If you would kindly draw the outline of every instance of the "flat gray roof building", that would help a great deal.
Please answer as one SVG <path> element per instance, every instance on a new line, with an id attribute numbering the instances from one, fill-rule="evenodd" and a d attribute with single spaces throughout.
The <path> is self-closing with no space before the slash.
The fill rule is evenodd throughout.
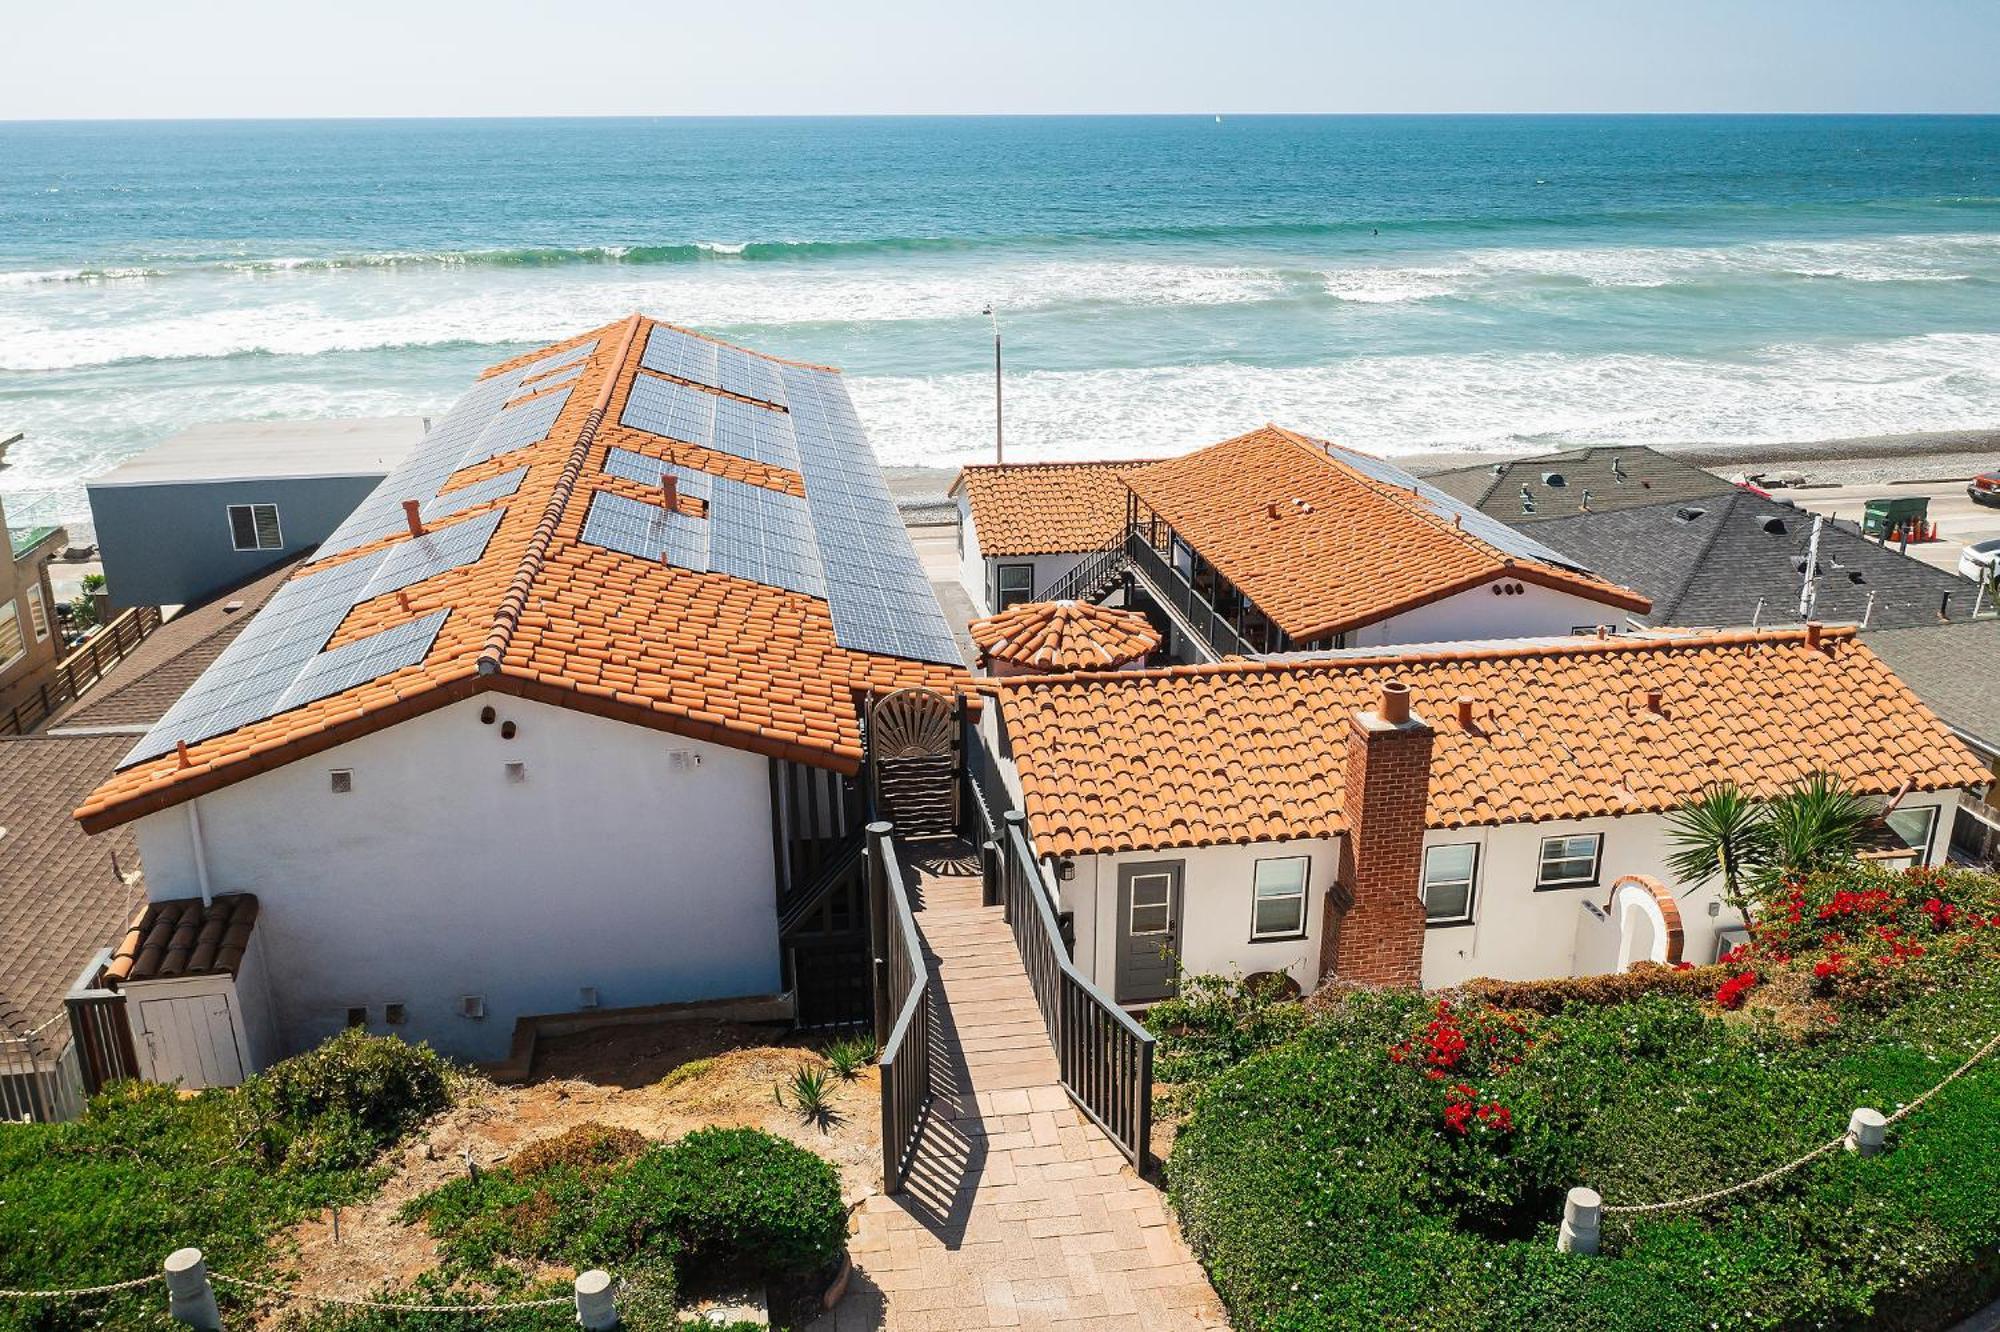
<path id="1" fill-rule="evenodd" d="M 191 604 L 322 542 L 417 444 L 429 427 L 426 418 L 410 416 L 342 419 L 229 421 L 196 424 L 86 483 L 110 598 L 116 606 Z"/>

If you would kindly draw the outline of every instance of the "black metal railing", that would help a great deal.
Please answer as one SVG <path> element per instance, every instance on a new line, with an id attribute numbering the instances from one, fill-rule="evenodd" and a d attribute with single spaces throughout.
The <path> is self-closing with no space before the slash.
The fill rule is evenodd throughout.
<path id="1" fill-rule="evenodd" d="M 903 868 L 887 821 L 867 825 L 867 859 L 871 909 L 877 952 L 875 959 L 875 1032 L 879 1047 L 884 1192 L 899 1193 L 912 1160 L 926 1109 L 932 1098 L 931 1056 L 932 1000 L 931 976 L 914 919 Z"/>
<path id="2" fill-rule="evenodd" d="M 1022 812 L 1014 809 L 996 759 L 977 727 L 967 727 L 964 743 L 969 831 L 980 844 L 986 903 L 1002 905 L 1046 1030 L 1057 1053 L 1061 1080 L 1072 1100 L 1112 1139 L 1142 1173 L 1149 1166 L 1154 1037 L 1075 967 L 1057 921 L 1058 893 L 1034 850 Z"/>
<path id="3" fill-rule="evenodd" d="M 1230 655 L 1252 656 L 1257 654 L 1241 636 L 1230 617 L 1224 615 L 1153 546 L 1141 529 L 1134 527 L 1125 534 L 1125 549 L 1128 561 L 1150 594 L 1200 641 L 1207 653 L 1217 659 Z"/>
<path id="4" fill-rule="evenodd" d="M 1038 599 L 1045 601 L 1076 601 L 1095 602 L 1109 593 L 1128 564 L 1123 534 L 1085 556 L 1081 563 L 1050 585 Z"/>

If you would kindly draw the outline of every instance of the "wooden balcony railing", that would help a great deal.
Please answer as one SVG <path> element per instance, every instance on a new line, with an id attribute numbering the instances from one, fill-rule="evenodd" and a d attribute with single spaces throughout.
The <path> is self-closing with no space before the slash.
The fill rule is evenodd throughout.
<path id="1" fill-rule="evenodd" d="M 0 715 L 0 735 L 21 735 L 29 733 L 65 704 L 84 695 L 162 623 L 158 607 L 139 607 L 125 611 L 94 633 L 58 663 L 34 694 Z"/>

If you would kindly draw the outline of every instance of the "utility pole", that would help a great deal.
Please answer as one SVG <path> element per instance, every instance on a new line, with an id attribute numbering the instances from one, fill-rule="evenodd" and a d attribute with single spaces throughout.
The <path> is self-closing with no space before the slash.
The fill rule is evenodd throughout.
<path id="1" fill-rule="evenodd" d="M 995 430 L 996 464 L 1004 462 L 1003 407 L 1002 400 L 1002 344 L 995 306 L 989 302 L 984 308 L 983 312 L 991 322 L 993 334 L 994 360 Z"/>

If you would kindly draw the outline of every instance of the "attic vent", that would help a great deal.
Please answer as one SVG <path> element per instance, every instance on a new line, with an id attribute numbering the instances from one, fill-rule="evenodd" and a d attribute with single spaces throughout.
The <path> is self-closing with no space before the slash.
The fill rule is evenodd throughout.
<path id="1" fill-rule="evenodd" d="M 486 1015 L 486 1006 L 482 995 L 467 995 L 460 998 L 461 1015 L 469 1019 L 484 1019 Z"/>
<path id="2" fill-rule="evenodd" d="M 1852 584 L 1861 584 L 1865 582 L 1864 574 L 1859 570 L 1853 570 L 1851 569 L 1846 571 L 1849 579 Z"/>
<path id="3" fill-rule="evenodd" d="M 1762 520 L 1760 527 L 1766 533 L 1774 535 L 1784 535 L 1787 531 L 1787 525 L 1783 518 L 1776 516 L 1769 516 Z"/>
<path id="4" fill-rule="evenodd" d="M 352 771 L 348 769 L 336 769 L 330 771 L 330 789 L 333 794 L 342 795 L 352 792 L 353 776 Z"/>
<path id="5" fill-rule="evenodd" d="M 1674 516 L 1674 521 L 1682 523 L 1691 523 L 1697 521 L 1705 516 L 1705 509 L 1692 506 L 1684 506 L 1677 509 Z"/>
<path id="6" fill-rule="evenodd" d="M 1567 486 L 1566 477 L 1561 472 L 1548 472 L 1543 474 L 1543 484 L 1552 488 L 1561 488 Z"/>

